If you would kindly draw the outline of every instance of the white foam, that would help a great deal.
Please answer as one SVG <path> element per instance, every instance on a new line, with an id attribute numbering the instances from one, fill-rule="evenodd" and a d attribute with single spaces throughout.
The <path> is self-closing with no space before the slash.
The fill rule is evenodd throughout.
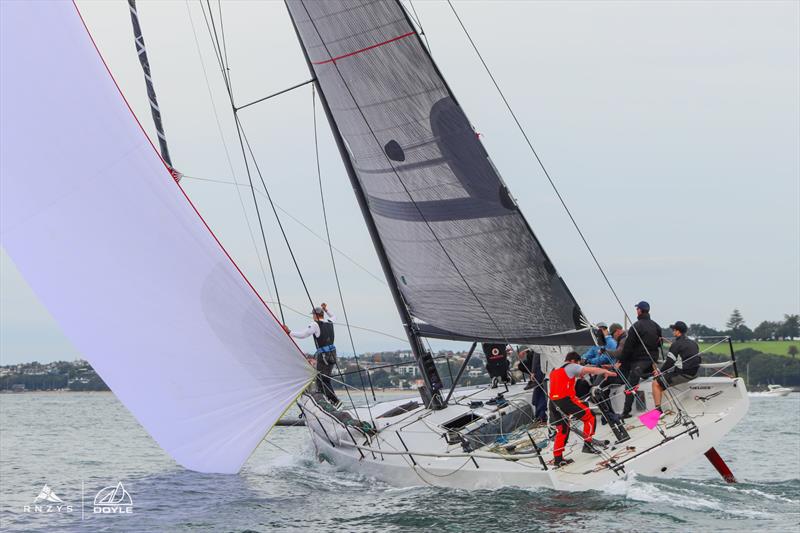
<path id="1" fill-rule="evenodd" d="M 768 499 L 774 501 L 780 501 L 788 503 L 795 504 L 800 503 L 800 500 L 795 500 L 781 496 L 772 494 L 766 493 L 757 489 L 747 489 L 739 488 L 735 486 L 727 486 L 723 487 L 730 492 L 741 493 L 747 494 Z"/>
<path id="2" fill-rule="evenodd" d="M 700 511 L 706 511 L 711 510 L 733 515 L 754 518 L 769 516 L 766 512 L 738 509 L 722 503 L 704 498 L 699 493 L 689 490 L 678 491 L 674 489 L 639 480 L 634 472 L 630 472 L 624 477 L 611 483 L 601 491 L 612 496 L 623 496 L 627 499 L 648 503 L 666 504 L 681 508 Z"/>

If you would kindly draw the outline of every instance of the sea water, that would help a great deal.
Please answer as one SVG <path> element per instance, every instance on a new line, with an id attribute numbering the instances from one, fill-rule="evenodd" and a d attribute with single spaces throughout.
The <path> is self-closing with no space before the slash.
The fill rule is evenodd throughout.
<path id="1" fill-rule="evenodd" d="M 800 531 L 800 393 L 778 398 L 754 397 L 747 417 L 717 448 L 739 480 L 739 484 L 727 485 L 703 457 L 685 466 L 667 479 L 630 476 L 598 491 L 578 492 L 508 489 L 489 491 L 465 491 L 424 486 L 397 488 L 351 472 L 342 472 L 315 459 L 305 427 L 275 428 L 237 475 L 211 475 L 189 472 L 176 465 L 153 441 L 111 393 L 54 393 L 0 394 L 0 531 L 273 531 L 559 531 Z M 96 507 L 95 496 L 117 490 L 118 504 Z M 61 502 L 35 501 L 45 484 Z"/>

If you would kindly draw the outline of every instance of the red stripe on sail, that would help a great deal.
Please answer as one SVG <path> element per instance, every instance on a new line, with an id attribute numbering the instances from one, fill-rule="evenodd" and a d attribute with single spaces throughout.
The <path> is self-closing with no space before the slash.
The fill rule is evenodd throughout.
<path id="1" fill-rule="evenodd" d="M 405 38 L 415 34 L 416 32 L 412 31 L 407 33 L 382 42 L 342 55 L 337 56 L 327 60 L 311 63 L 315 65 L 320 65 L 328 63 L 334 63 L 339 60 L 359 54 L 382 46 Z"/>

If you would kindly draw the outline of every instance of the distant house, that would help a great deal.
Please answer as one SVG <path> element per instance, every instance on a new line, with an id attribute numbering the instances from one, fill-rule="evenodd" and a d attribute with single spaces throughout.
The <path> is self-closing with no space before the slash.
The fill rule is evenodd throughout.
<path id="1" fill-rule="evenodd" d="M 468 377 L 472 377 L 474 378 L 482 376 L 484 373 L 484 371 L 479 369 L 472 369 L 467 372 Z"/>
<path id="2" fill-rule="evenodd" d="M 408 364 L 406 365 L 398 366 L 396 372 L 404 376 L 414 377 L 418 375 L 418 368 L 416 364 Z"/>

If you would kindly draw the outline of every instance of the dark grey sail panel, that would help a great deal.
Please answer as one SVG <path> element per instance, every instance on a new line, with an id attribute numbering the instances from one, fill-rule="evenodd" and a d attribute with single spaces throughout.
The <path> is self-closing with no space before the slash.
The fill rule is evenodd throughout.
<path id="1" fill-rule="evenodd" d="M 522 216 L 473 129 L 398 4 L 394 1 L 336 0 L 316 1 L 288 0 L 289 10 L 348 152 L 387 255 L 396 282 L 412 316 L 439 337 L 452 338 L 522 340 L 538 338 L 582 328 L 578 306 Z"/>

